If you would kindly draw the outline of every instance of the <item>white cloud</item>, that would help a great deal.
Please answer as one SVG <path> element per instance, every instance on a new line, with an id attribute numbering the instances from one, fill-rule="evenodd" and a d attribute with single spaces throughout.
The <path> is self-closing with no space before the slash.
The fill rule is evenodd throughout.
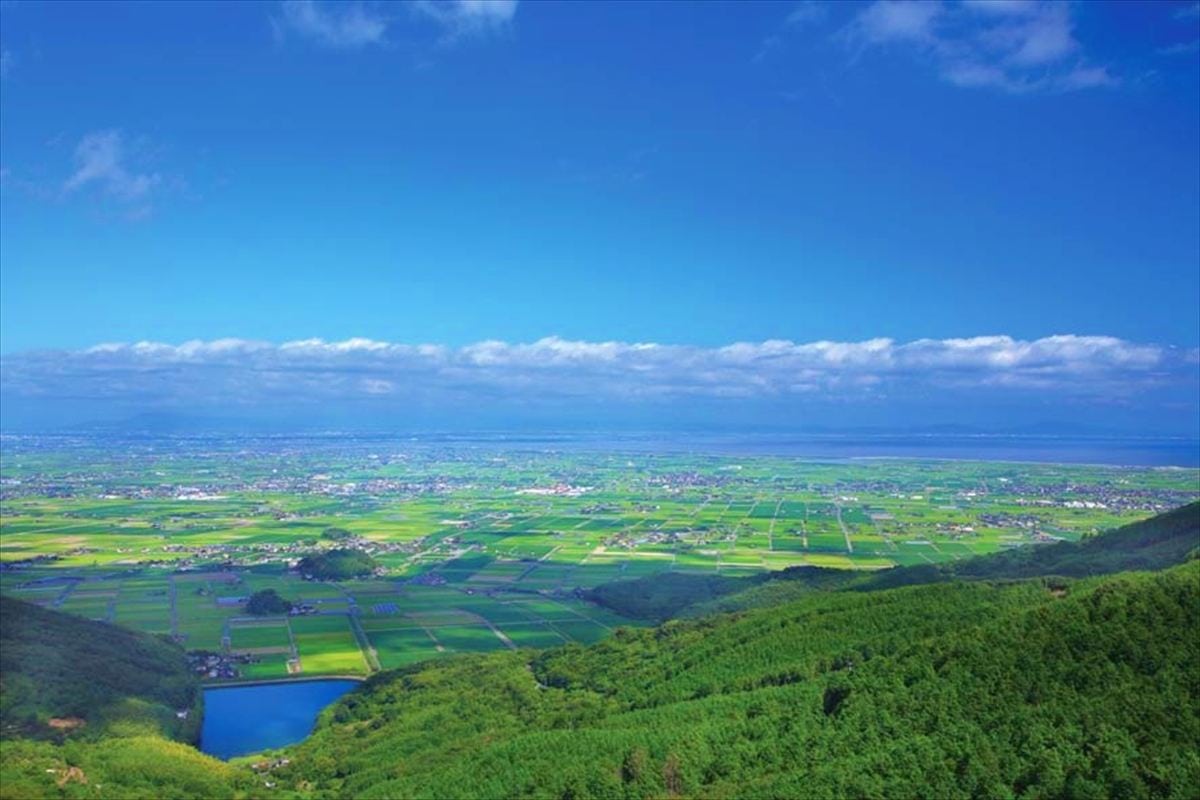
<path id="1" fill-rule="evenodd" d="M 1175 11 L 1173 16 L 1177 19 L 1186 21 L 1191 20 L 1200 19 L 1200 2 L 1194 2 L 1189 5 L 1184 6 Z"/>
<path id="2" fill-rule="evenodd" d="M 1063 92 L 1116 85 L 1119 81 L 1105 66 L 1088 62 L 1074 33 L 1073 5 L 1052 0 L 968 0 L 959 3 L 929 2 L 922 0 L 877 0 L 863 8 L 839 34 L 860 53 L 869 48 L 906 49 L 930 63 L 943 80 L 956 86 L 993 88 L 1012 93 L 1039 91 Z"/>
<path id="3" fill-rule="evenodd" d="M 785 20 L 785 26 L 801 26 L 823 20 L 827 15 L 827 6 L 817 0 L 803 0 L 791 10 Z"/>
<path id="4" fill-rule="evenodd" d="M 880 44 L 892 42 L 911 42 L 924 43 L 934 41 L 933 26 L 935 20 L 942 12 L 942 4 L 933 0 L 877 0 L 866 7 L 855 19 L 856 35 L 868 44 Z"/>
<path id="5" fill-rule="evenodd" d="M 1079 49 L 1079 44 L 1073 36 L 1069 7 L 1062 4 L 1051 4 L 1044 7 L 1013 27 L 992 29 L 1012 48 L 1003 56 L 1008 63 L 1017 67 L 1035 67 L 1059 62 Z"/>
<path id="6" fill-rule="evenodd" d="M 956 86 L 969 87 L 985 87 L 996 88 L 1012 92 L 1017 92 L 1021 90 L 1021 83 L 1014 80 L 1000 67 L 967 62 L 961 62 L 948 65 L 944 68 L 942 75 L 943 79 Z"/>
<path id="7" fill-rule="evenodd" d="M 1193 38 L 1189 41 L 1184 41 L 1161 47 L 1156 52 L 1161 55 L 1172 56 L 1190 55 L 1200 51 L 1200 39 Z M 1200 2 L 1195 2 L 1188 5 L 1177 8 L 1172 15 L 1174 19 L 1183 22 L 1188 25 L 1193 35 L 1197 32 L 1195 22 L 1200 19 Z"/>
<path id="8" fill-rule="evenodd" d="M 150 194 L 164 182 L 162 177 L 158 172 L 138 171 L 129 165 L 129 154 L 123 134 L 115 129 L 89 133 L 82 138 L 74 152 L 75 169 L 62 186 L 63 193 L 72 194 L 94 187 L 106 198 L 117 201 L 123 206 L 126 216 L 140 217 L 150 213 Z"/>
<path id="9" fill-rule="evenodd" d="M 1001 335 L 905 342 L 879 338 L 856 342 L 768 340 L 709 347 L 611 341 L 591 342 L 550 337 L 526 344 L 490 340 L 457 348 L 434 344 L 413 345 L 360 338 L 331 342 L 314 338 L 277 344 L 239 339 L 161 343 L 102 344 L 82 351 L 11 354 L 3 359 L 3 390 L 23 395 L 124 398 L 167 396 L 251 403 L 298 394 L 323 402 L 365 398 L 466 400 L 498 396 L 519 401 L 575 397 L 618 404 L 639 401 L 666 401 L 686 397 L 774 399 L 796 396 L 852 401 L 864 398 L 935 392 L 1063 392 L 1082 397 L 1125 397 L 1173 382 L 1195 383 L 1195 355 L 1156 345 L 1138 344 L 1107 336 L 1057 335 L 1029 341 Z"/>
<path id="10" fill-rule="evenodd" d="M 391 381 L 371 378 L 365 378 L 360 381 L 360 387 L 365 394 L 376 395 L 390 394 L 394 389 L 394 385 Z"/>
<path id="11" fill-rule="evenodd" d="M 972 11 L 985 14 L 1001 16 L 1024 15 L 1037 9 L 1037 0 L 963 0 L 962 5 Z"/>
<path id="12" fill-rule="evenodd" d="M 467 37 L 491 34 L 504 30 L 509 26 L 515 16 L 518 4 L 517 0 L 416 0 L 411 7 L 418 16 L 434 21 L 443 29 L 444 39 L 450 41 Z"/>
<path id="13" fill-rule="evenodd" d="M 1056 88 L 1067 91 L 1097 87 L 1116 86 L 1120 82 L 1103 66 L 1088 67 L 1080 66 L 1063 75 L 1058 76 L 1055 80 Z"/>
<path id="14" fill-rule="evenodd" d="M 388 19 L 360 3 L 318 3 L 314 0 L 286 0 L 282 4 L 281 16 L 275 24 L 327 47 L 351 49 L 384 42 L 388 26 Z"/>
<path id="15" fill-rule="evenodd" d="M 1189 55 L 1200 51 L 1200 40 L 1193 40 L 1188 42 L 1182 42 L 1159 48 L 1156 52 L 1161 55 L 1172 56 Z"/>
<path id="16" fill-rule="evenodd" d="M 387 5 L 376 3 L 305 0 L 283 0 L 280 15 L 271 17 L 272 28 L 278 41 L 290 33 L 328 47 L 348 50 L 388 43 L 389 31 L 396 19 Z M 440 30 L 442 43 L 492 34 L 505 30 L 514 18 L 518 4 L 517 0 L 413 0 L 405 4 L 412 16 L 435 24 Z"/>

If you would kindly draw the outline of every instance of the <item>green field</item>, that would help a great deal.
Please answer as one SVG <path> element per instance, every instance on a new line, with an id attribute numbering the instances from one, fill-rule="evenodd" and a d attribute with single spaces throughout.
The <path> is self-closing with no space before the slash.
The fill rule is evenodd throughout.
<path id="1" fill-rule="evenodd" d="M 598 641 L 620 625 L 637 624 L 582 599 L 582 592 L 607 583 L 669 573 L 740 576 L 803 565 L 868 570 L 951 561 L 1043 542 L 1073 541 L 1200 497 L 1200 472 L 1184 469 L 901 460 L 820 462 L 761 456 L 634 455 L 434 448 L 330 448 L 316 444 L 307 449 L 152 451 L 128 459 L 102 447 L 8 449 L 0 473 L 0 591 L 50 608 L 174 637 L 189 649 L 249 656 L 241 677 L 364 673 L 449 654 Z M 352 545 L 371 554 L 379 566 L 376 575 L 344 582 L 306 581 L 291 568 L 303 555 L 334 545 L 326 529 L 347 531 Z M 248 618 L 242 601 L 265 588 L 308 608 L 303 616 Z"/>

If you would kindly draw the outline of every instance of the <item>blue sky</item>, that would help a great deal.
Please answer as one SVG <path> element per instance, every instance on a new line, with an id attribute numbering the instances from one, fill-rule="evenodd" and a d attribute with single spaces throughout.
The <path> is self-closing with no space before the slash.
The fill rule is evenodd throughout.
<path id="1" fill-rule="evenodd" d="M 436 382 L 398 353 L 337 400 L 388 411 L 422 401 L 440 407 L 453 384 L 465 406 L 485 390 L 527 408 L 526 392 L 595 397 L 593 362 L 635 377 L 603 407 L 616 419 L 631 395 L 688 399 L 697 408 L 738 406 L 749 420 L 822 406 L 812 419 L 891 422 L 896 415 L 976 422 L 945 394 L 1016 422 L 1069 418 L 1133 428 L 1149 413 L 1161 429 L 1194 431 L 1200 334 L 1200 7 L 1195 3 L 407 3 L 0 3 L 0 350 L 5 356 L 4 396 L 37 407 L 105 402 L 114 414 L 178 403 L 200 360 L 239 351 L 210 343 L 236 339 L 259 355 L 221 376 L 230 385 L 253 385 L 241 402 L 260 410 L 282 401 L 264 377 L 280 365 L 259 363 L 286 342 L 363 340 L 444 351 Z M 982 358 L 953 372 L 904 354 L 853 371 L 818 349 L 780 353 L 763 342 L 858 344 L 878 340 Z M 578 345 L 570 363 L 535 363 L 527 373 L 481 378 L 469 349 L 491 340 L 563 357 L 558 341 Z M 362 374 L 361 346 L 308 353 L 304 374 Z M 747 376 L 731 378 L 720 365 L 738 342 L 759 347 Z M 661 344 L 667 361 L 637 365 L 621 346 Z M 182 377 L 145 379 L 156 358 L 168 358 Z M 197 339 L 210 349 L 132 350 L 139 341 L 177 347 Z M 126 342 L 127 363 L 92 350 Z M 847 396 L 870 396 L 857 411 L 835 413 Z"/>

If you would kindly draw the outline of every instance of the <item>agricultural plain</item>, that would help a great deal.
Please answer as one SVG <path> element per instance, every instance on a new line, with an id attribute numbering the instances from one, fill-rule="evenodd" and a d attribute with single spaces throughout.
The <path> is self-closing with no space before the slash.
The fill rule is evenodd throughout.
<path id="1" fill-rule="evenodd" d="M 214 660 L 197 665 L 212 680 L 251 680 L 322 675 L 363 675 L 455 653 L 594 642 L 629 621 L 587 600 L 587 590 L 608 582 L 668 572 L 739 575 L 803 565 L 870 570 L 952 560 L 1055 540 L 1074 540 L 1193 501 L 1200 495 L 1200 472 L 1188 469 L 919 460 L 816 461 L 760 455 L 652 454 L 475 444 L 370 440 L 184 438 L 124 439 L 8 437 L 0 477 L 0 591 L 47 607 L 171 637 Z M 379 565 L 373 574 L 349 581 L 306 580 L 295 568 L 300 557 L 336 545 L 367 551 Z M 305 608 L 302 614 L 251 616 L 244 609 L 246 597 L 265 588 Z"/>

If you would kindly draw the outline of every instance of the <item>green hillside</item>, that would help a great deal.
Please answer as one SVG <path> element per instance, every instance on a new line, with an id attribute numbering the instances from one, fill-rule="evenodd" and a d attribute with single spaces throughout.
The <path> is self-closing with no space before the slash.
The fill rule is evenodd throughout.
<path id="1" fill-rule="evenodd" d="M 456 659 L 377 676 L 329 712 L 314 736 L 291 751 L 292 763 L 278 777 L 321 796 L 390 797 L 629 797 L 680 796 L 1194 797 L 1200 787 L 1200 569 L 1195 559 L 1157 573 L 1122 573 L 1110 577 L 956 581 L 940 573 L 931 584 L 870 591 L 813 591 L 785 604 L 730 615 L 671 622 L 656 629 L 627 629 L 594 646 Z M 1154 523 L 1120 531 L 1076 547 L 1046 548 L 1014 566 L 993 560 L 990 575 L 1034 570 L 1041 552 L 1047 553 L 1047 571 L 1104 569 L 1132 558 L 1184 559 L 1197 533 L 1195 506 Z"/>
<path id="2" fill-rule="evenodd" d="M 1063 542 L 1032 548 L 1020 548 L 976 559 L 971 559 L 946 565 L 946 571 L 955 577 L 1016 578 L 1050 574 L 1078 577 L 1132 570 L 1149 570 L 1160 569 L 1200 555 L 1200 502 L 1191 504 L 1160 515 L 1075 542 Z"/>
<path id="3" fill-rule="evenodd" d="M 187 688 L 174 645 L 22 604 L 4 606 L 4 644 L 24 655 L 4 656 L 5 734 L 1 797 L 285 797 L 290 798 L 529 797 L 1067 797 L 1192 798 L 1200 791 L 1200 559 L 1189 558 L 1200 530 L 1199 508 L 1193 507 L 1075 544 L 961 563 L 953 570 L 898 572 L 906 586 L 880 588 L 883 577 L 810 572 L 714 589 L 688 612 L 723 602 L 742 603 L 746 610 L 668 622 L 656 628 L 622 629 L 596 645 L 447 658 L 377 675 L 324 712 L 312 737 L 286 751 L 290 762 L 263 774 L 216 761 L 169 737 L 182 732 L 117 724 L 103 709 L 137 704 L 171 710 Z M 42 730 L 51 715 L 80 713 L 89 724 L 66 735 Z M 671 584 L 650 600 L 663 608 L 682 590 Z M 94 705 L 75 701 L 95 674 Z M 1106 573 L 1132 563 L 1159 571 Z M 111 657 L 112 673 L 87 667 Z M 109 641 L 125 652 L 104 654 Z"/>
<path id="4" fill-rule="evenodd" d="M 182 648 L 161 638 L 45 609 L 6 597 L 0 597 L 0 797 L 16 800 L 45 797 L 116 798 L 233 797 L 240 773 L 187 745 L 198 735 L 202 703 L 198 683 L 188 670 Z"/>
<path id="5" fill-rule="evenodd" d="M 953 562 L 895 568 L 871 574 L 813 567 L 795 567 L 776 572 L 738 578 L 680 573 L 671 573 L 606 584 L 588 593 L 589 598 L 627 617 L 658 622 L 680 616 L 691 617 L 777 605 L 805 596 L 815 590 L 853 589 L 867 591 L 964 579 L 1014 579 L 1044 576 L 1083 577 L 1132 570 L 1156 570 L 1180 563 L 1193 554 L 1200 553 L 1200 503 L 1193 504 L 1076 542 L 1066 542 L 1018 548 L 1009 551 Z"/>
<path id="6" fill-rule="evenodd" d="M 188 670 L 183 649 L 165 639 L 52 611 L 16 599 L 0 596 L 0 735 L 60 739 L 67 735 L 89 738 L 117 726 L 187 740 L 195 737 L 201 699 L 198 683 Z M 188 710 L 187 720 L 181 720 L 175 712 Z"/>

